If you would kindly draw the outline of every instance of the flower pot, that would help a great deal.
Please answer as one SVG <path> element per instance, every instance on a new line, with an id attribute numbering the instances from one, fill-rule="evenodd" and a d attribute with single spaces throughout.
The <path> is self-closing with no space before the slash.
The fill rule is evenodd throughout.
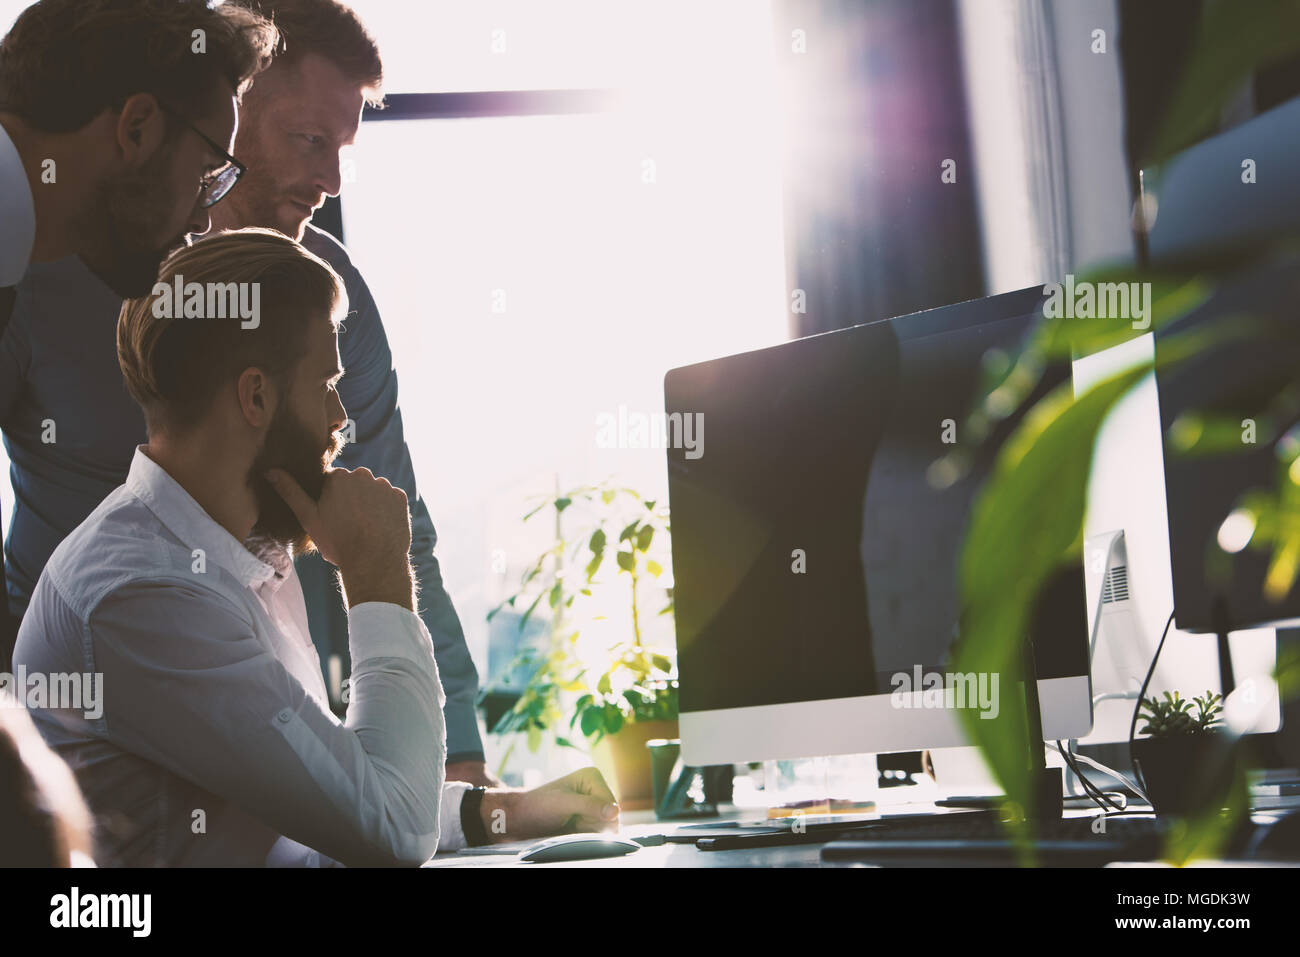
<path id="1" fill-rule="evenodd" d="M 1146 782 L 1147 793 L 1156 812 L 1161 816 L 1188 817 L 1222 807 L 1227 801 L 1238 763 L 1237 739 L 1222 734 L 1204 733 L 1142 738 L 1133 742 L 1135 762 Z"/>
<path id="2" fill-rule="evenodd" d="M 653 785 L 650 755 L 646 745 L 648 741 L 660 738 L 678 738 L 678 721 L 656 720 L 626 724 L 615 734 L 605 736 L 593 749 L 593 761 L 613 790 L 622 810 L 644 810 L 653 808 Z"/>

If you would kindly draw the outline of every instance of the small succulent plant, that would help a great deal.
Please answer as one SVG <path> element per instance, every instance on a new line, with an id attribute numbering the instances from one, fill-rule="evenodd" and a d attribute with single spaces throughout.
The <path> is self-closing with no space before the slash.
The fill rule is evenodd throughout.
<path id="1" fill-rule="evenodd" d="M 1139 715 L 1148 721 L 1140 732 L 1156 737 L 1164 737 L 1210 733 L 1222 726 L 1222 696 L 1208 691 L 1202 696 L 1196 696 L 1190 701 L 1181 697 L 1179 692 L 1164 692 L 1163 698 L 1143 698 Z M 1195 713 L 1191 710 L 1194 702 L 1196 709 Z"/>

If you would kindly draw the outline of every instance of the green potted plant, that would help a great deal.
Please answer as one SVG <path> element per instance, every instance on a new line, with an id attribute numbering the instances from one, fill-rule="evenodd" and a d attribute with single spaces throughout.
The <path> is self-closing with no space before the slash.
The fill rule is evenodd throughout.
<path id="1" fill-rule="evenodd" d="M 1142 698 L 1139 715 L 1146 722 L 1139 732 L 1148 736 L 1133 741 L 1136 768 L 1144 783 L 1144 788 L 1158 814 L 1179 817 L 1187 817 L 1218 810 L 1229 796 L 1236 742 L 1220 732 L 1223 726 L 1221 696 L 1208 691 L 1187 701 L 1179 692 L 1165 692 L 1162 698 Z"/>
<path id="2" fill-rule="evenodd" d="M 623 807 L 633 810 L 653 804 L 647 740 L 677 737 L 677 686 L 672 629 L 672 586 L 665 577 L 670 531 L 667 508 L 634 490 L 608 482 L 586 485 L 549 498 L 523 516 L 525 522 L 544 515 L 554 519 L 554 541 L 525 569 L 518 589 L 488 613 L 489 620 L 506 607 L 526 607 L 519 621 L 520 631 L 545 599 L 551 615 L 547 648 L 525 650 L 517 661 L 530 676 L 516 703 L 492 729 L 494 733 L 526 732 L 530 749 L 536 752 L 547 732 L 559 746 L 574 747 L 575 731 L 590 743 L 593 759 L 611 783 Z M 662 606 L 648 611 L 646 604 L 657 598 Z"/>

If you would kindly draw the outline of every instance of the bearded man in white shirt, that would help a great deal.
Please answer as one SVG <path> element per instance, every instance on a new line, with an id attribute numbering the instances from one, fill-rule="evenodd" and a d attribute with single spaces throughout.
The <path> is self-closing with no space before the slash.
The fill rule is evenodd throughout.
<path id="1" fill-rule="evenodd" d="M 102 674 L 102 698 L 94 712 L 39 707 L 32 713 L 47 740 L 72 766 L 97 822 L 96 859 L 103 865 L 417 865 L 440 849 L 618 827 L 618 806 L 599 772 L 590 767 L 530 791 L 476 788 L 445 780 L 444 696 L 428 631 L 415 612 L 418 588 L 409 559 L 411 528 L 405 493 L 366 470 L 330 469 L 346 414 L 335 387 L 341 376 L 336 330 L 347 308 L 343 282 L 325 262 L 278 232 L 243 230 L 216 235 L 167 259 L 151 297 L 126 301 L 118 322 L 118 352 L 127 387 L 144 411 L 150 441 L 137 449 L 128 478 L 55 551 L 39 580 L 18 638 L 14 664 L 36 674 Z M 347 607 L 353 672 L 346 720 L 330 711 L 291 554 L 312 547 L 337 568 Z"/>

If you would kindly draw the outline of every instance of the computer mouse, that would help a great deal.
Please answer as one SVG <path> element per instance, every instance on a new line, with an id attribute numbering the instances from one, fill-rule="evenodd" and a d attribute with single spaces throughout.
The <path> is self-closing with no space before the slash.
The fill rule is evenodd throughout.
<path id="1" fill-rule="evenodd" d="M 641 845 L 629 839 L 603 833 L 574 833 L 549 838 L 533 845 L 520 853 L 519 858 L 523 862 L 543 863 L 575 861 L 620 856 L 640 849 Z"/>

